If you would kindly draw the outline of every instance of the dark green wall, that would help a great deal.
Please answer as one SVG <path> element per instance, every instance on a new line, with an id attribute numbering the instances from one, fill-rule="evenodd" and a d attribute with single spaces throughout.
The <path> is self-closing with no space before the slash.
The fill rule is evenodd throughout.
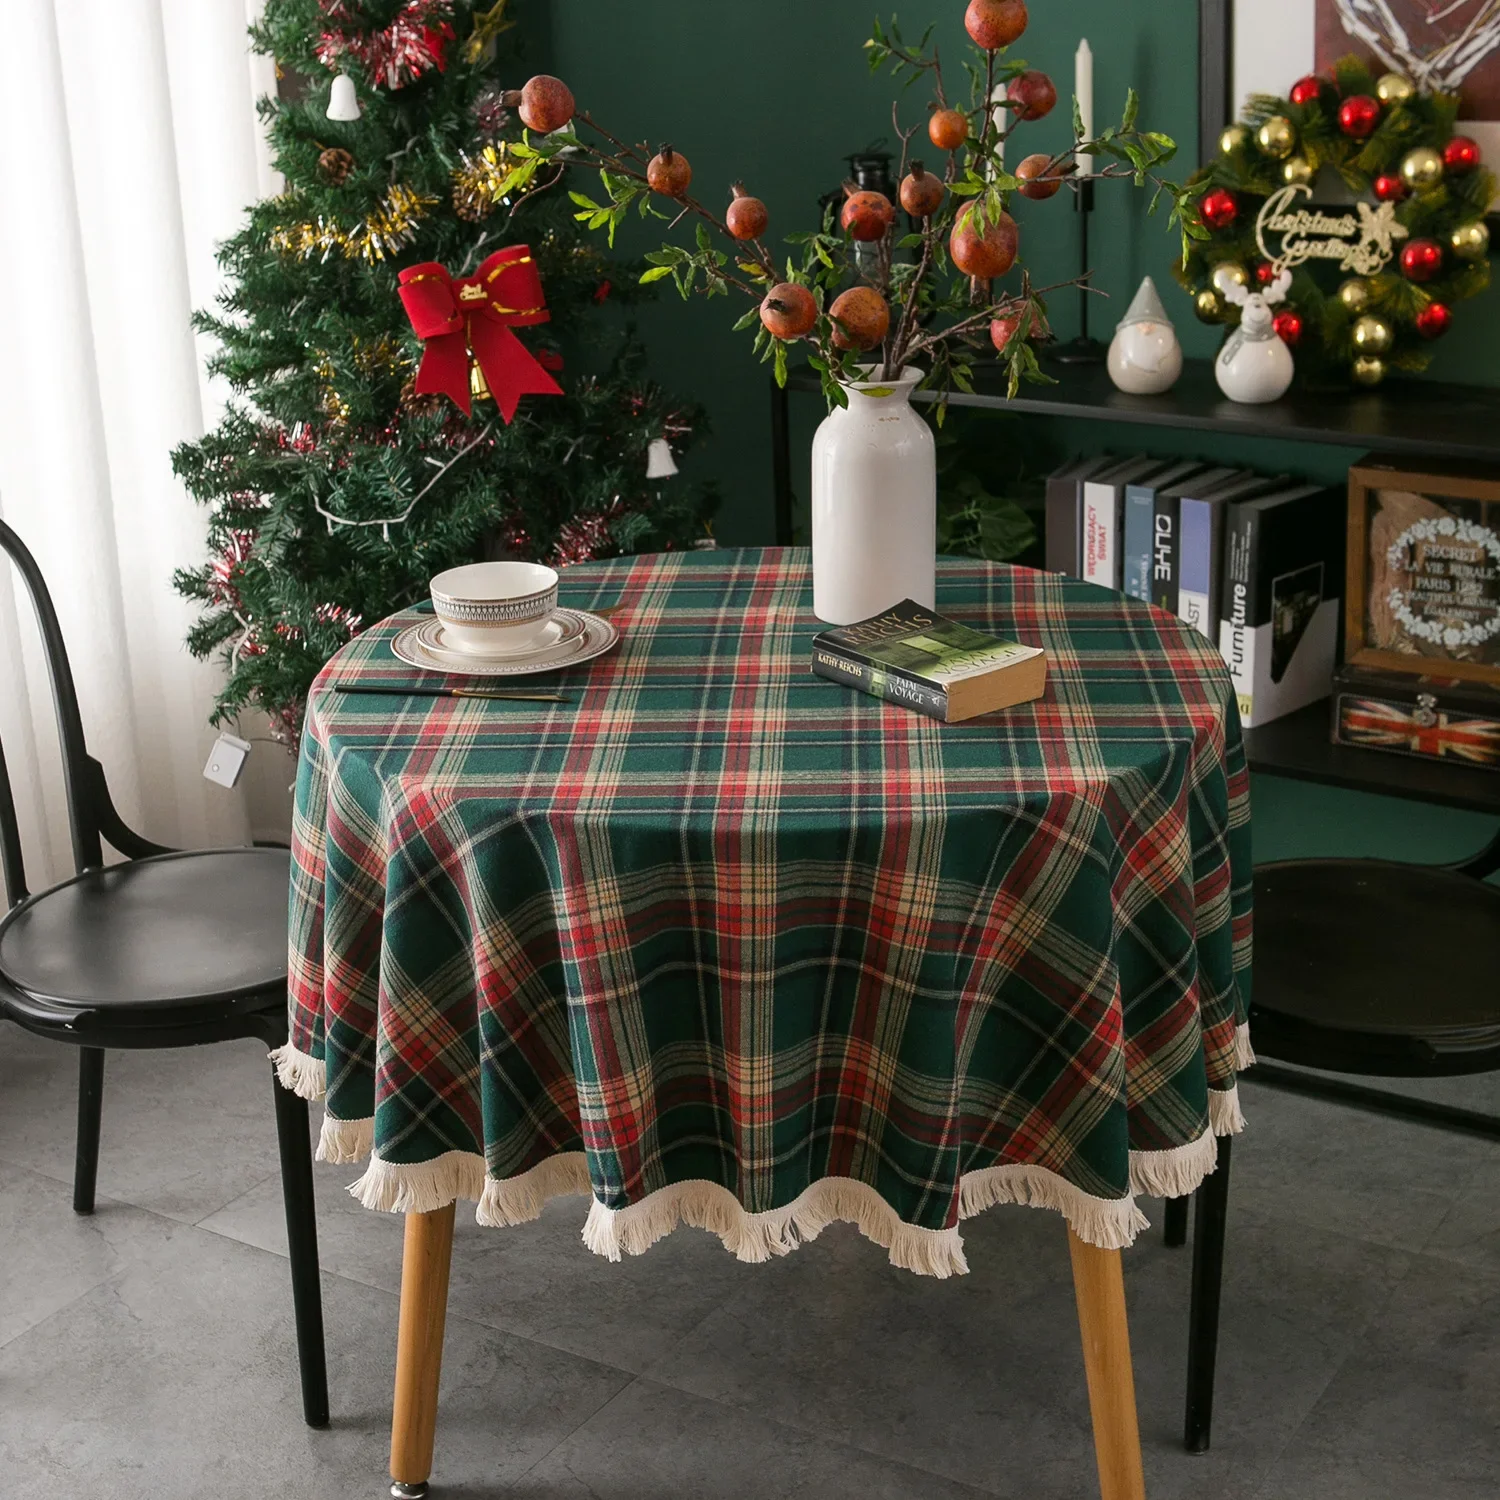
<path id="1" fill-rule="evenodd" d="M 841 157 L 892 131 L 890 77 L 870 78 L 861 49 L 877 9 L 865 0 L 763 0 L 755 6 L 728 6 L 692 0 L 532 1 L 530 55 L 568 81 L 581 105 L 625 138 L 672 142 L 691 159 L 698 195 L 713 202 L 739 177 L 770 206 L 773 235 L 813 226 L 817 199 L 837 185 L 845 169 Z M 753 544 L 771 540 L 769 409 L 766 372 L 750 358 L 748 337 L 729 332 L 744 306 L 721 299 L 684 304 L 670 293 L 638 313 L 660 379 L 707 404 L 715 433 L 688 461 L 686 473 L 718 480 L 726 499 L 716 531 L 725 542 Z M 1095 54 L 1096 121 L 1107 123 L 1133 84 L 1142 96 L 1142 124 L 1171 134 L 1182 144 L 1178 176 L 1196 165 L 1197 0 L 1036 0 L 1028 33 L 1015 50 L 1053 75 L 1063 95 L 1070 95 L 1077 38 L 1088 35 Z M 1479 838 L 1485 825 L 1462 815 L 1279 782 L 1257 788 L 1257 842 L 1262 855 L 1340 848 L 1348 852 L 1405 851 L 1414 857 L 1437 856 Z M 1114 181 L 1099 186 L 1092 230 L 1095 284 L 1110 296 L 1093 304 L 1094 329 L 1107 336 L 1143 274 L 1154 276 L 1190 354 L 1211 354 L 1218 332 L 1198 324 L 1169 271 L 1177 247 L 1162 218 L 1145 215 L 1146 195 Z M 1068 424 L 1058 436 L 1071 447 L 1201 454 L 1338 481 L 1354 453 L 1306 445 L 1224 440 L 1104 424 Z M 1064 193 L 1047 203 L 1017 202 L 1024 262 L 1041 285 L 1076 273 L 1077 220 Z M 1500 302 L 1494 292 L 1461 311 L 1432 368 L 1434 377 L 1500 384 L 1494 345 L 1500 326 Z M 936 41 L 955 63 L 961 51 L 963 0 L 908 0 L 897 8 L 909 36 L 936 22 Z M 804 496 L 810 436 L 822 413 L 817 396 L 793 396 L 794 484 Z M 1025 150 L 1059 150 L 1069 137 L 1069 110 L 1062 103 L 1050 118 L 1025 128 Z M 1054 325 L 1064 338 L 1076 331 L 1076 296 L 1066 293 L 1053 304 Z M 926 99 L 913 90 L 902 100 L 907 123 L 924 115 Z"/>

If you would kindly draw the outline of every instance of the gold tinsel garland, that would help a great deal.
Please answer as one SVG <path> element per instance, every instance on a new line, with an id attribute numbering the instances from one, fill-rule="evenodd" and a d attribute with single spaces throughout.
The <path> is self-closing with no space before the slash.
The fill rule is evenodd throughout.
<path id="1" fill-rule="evenodd" d="M 454 209 L 461 218 L 471 222 L 478 222 L 487 216 L 501 200 L 502 188 L 517 164 L 506 145 L 487 145 L 475 153 L 461 152 L 460 165 L 452 173 Z"/>
<path id="2" fill-rule="evenodd" d="M 417 192 L 401 184 L 392 184 L 379 208 L 351 228 L 324 218 L 284 227 L 273 232 L 269 239 L 273 249 L 307 258 L 318 255 L 325 259 L 336 252 L 351 260 L 362 259 L 374 263 L 394 254 L 412 241 L 418 224 L 439 201 L 436 196 Z"/>

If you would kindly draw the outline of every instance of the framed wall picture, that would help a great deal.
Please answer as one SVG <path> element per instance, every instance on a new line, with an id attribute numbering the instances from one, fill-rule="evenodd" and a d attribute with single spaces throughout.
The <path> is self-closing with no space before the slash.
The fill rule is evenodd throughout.
<path id="1" fill-rule="evenodd" d="M 1350 469 L 1349 484 L 1345 660 L 1352 666 L 1500 684 L 1500 478 L 1458 469 L 1418 469 L 1376 459 Z"/>
<path id="2" fill-rule="evenodd" d="M 1297 78 L 1326 69 L 1350 53 L 1371 59 L 1375 70 L 1400 72 L 1422 88 L 1461 94 L 1460 129 L 1475 138 L 1487 163 L 1500 165 L 1500 4 L 1495 0 L 1237 0 L 1200 0 L 1200 160 L 1207 162 L 1216 154 L 1218 133 L 1239 114 L 1248 95 L 1262 92 L 1283 98 Z"/>

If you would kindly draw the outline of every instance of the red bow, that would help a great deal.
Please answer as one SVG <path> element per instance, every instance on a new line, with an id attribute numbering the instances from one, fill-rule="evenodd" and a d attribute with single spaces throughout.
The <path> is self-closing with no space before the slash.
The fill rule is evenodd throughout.
<path id="1" fill-rule="evenodd" d="M 512 331 L 512 326 L 526 326 L 550 320 L 539 276 L 528 246 L 512 246 L 490 255 L 471 277 L 455 279 L 437 262 L 426 262 L 401 271 L 399 293 L 415 331 L 426 346 L 414 384 L 416 394 L 448 394 L 467 415 L 471 413 L 469 356 L 471 351 L 507 425 L 513 418 L 521 396 L 528 394 L 563 394 L 558 385 Z"/>

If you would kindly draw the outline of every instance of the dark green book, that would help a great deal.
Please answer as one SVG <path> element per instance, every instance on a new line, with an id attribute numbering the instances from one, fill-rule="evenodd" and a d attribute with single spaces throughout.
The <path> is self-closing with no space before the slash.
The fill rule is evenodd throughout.
<path id="1" fill-rule="evenodd" d="M 812 660 L 813 673 L 917 710 L 944 722 L 956 722 L 1041 697 L 1046 682 L 1046 658 L 1043 649 L 992 636 L 947 618 L 909 599 L 878 616 L 855 624 L 825 630 L 814 638 Z"/>

